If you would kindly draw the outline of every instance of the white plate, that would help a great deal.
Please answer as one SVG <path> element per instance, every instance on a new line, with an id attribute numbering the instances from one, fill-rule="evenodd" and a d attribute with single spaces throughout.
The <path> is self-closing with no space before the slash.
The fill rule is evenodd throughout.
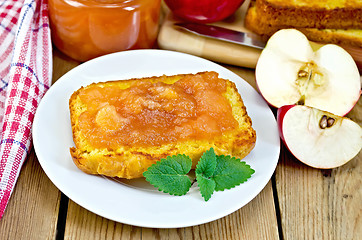
<path id="1" fill-rule="evenodd" d="M 263 99 L 248 83 L 232 72 L 214 63 L 198 57 L 176 52 L 160 50 L 136 50 L 117 53 L 97 58 L 82 64 L 62 76 L 48 91 L 40 103 L 35 116 L 33 128 L 33 140 L 36 153 L 40 163 L 45 172 L 58 189 L 79 205 L 103 217 L 122 223 L 144 227 L 169 228 L 192 226 L 212 221 L 225 216 L 241 208 L 255 197 L 266 185 L 274 172 L 279 158 L 280 144 L 276 121 L 271 111 Z M 72 93 L 76 90 L 91 83 L 111 80 L 135 78 L 186 73 L 194 73 L 210 70 L 218 72 L 221 77 L 235 82 L 243 99 L 257 135 L 256 145 L 252 152 L 244 159 L 256 171 L 247 182 L 235 188 L 221 192 L 215 192 L 209 201 L 205 203 L 196 186 L 192 188 L 189 193 L 184 196 L 176 197 L 153 190 L 140 180 L 121 183 L 104 177 L 85 174 L 75 166 L 68 150 L 74 145 L 72 138 L 71 126 L 68 105 L 68 101 Z"/>

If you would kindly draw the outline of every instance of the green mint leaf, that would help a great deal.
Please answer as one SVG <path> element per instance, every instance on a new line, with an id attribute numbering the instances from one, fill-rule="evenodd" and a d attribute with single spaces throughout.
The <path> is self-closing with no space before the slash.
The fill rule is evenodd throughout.
<path id="1" fill-rule="evenodd" d="M 197 165 L 195 170 L 196 174 L 202 174 L 204 177 L 209 178 L 212 176 L 215 170 L 217 162 L 216 159 L 216 155 L 213 148 L 210 148 L 210 150 L 204 152 L 199 161 Z"/>
<path id="2" fill-rule="evenodd" d="M 204 177 L 202 174 L 196 174 L 196 178 L 199 188 L 201 194 L 205 201 L 208 201 L 211 197 L 214 191 L 215 191 L 215 187 L 216 185 L 214 180 L 209 178 Z"/>
<path id="3" fill-rule="evenodd" d="M 226 189 L 230 189 L 241 184 L 242 183 L 248 180 L 255 171 L 248 165 L 244 162 L 241 162 L 240 159 L 236 159 L 235 157 L 221 155 L 217 157 L 217 165 L 214 173 L 212 179 L 216 182 L 215 191 L 222 191 Z"/>
<path id="4" fill-rule="evenodd" d="M 191 182 L 190 178 L 186 175 L 191 169 L 192 164 L 192 160 L 188 156 L 179 154 L 174 156 L 168 156 L 166 159 L 162 159 L 148 168 L 143 174 L 147 181 L 154 186 L 160 191 L 174 195 L 178 196 L 185 195 L 189 190 L 191 186 Z"/>
<path id="5" fill-rule="evenodd" d="M 204 153 L 201 157 L 197 165 L 195 170 L 196 176 L 196 180 L 197 180 L 200 192 L 205 201 L 208 201 L 215 190 L 215 181 L 211 178 L 216 168 L 217 161 L 216 159 L 216 155 L 213 148 L 210 148 L 210 150 L 204 152 Z"/>

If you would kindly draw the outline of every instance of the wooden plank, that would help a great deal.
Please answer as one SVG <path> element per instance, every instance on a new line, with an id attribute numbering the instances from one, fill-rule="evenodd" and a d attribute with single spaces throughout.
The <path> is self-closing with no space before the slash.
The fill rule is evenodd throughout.
<path id="1" fill-rule="evenodd" d="M 157 229 L 136 227 L 115 222 L 96 215 L 83 208 L 72 201 L 69 202 L 65 233 L 65 239 L 139 239 L 145 240 L 150 239 L 186 239 L 184 240 L 195 239 L 211 240 L 218 239 L 278 239 L 278 229 L 273 199 L 273 195 L 271 183 L 269 183 L 259 195 L 247 205 L 235 212 L 225 217 L 215 221 L 197 226 L 184 228 L 172 229 Z"/>
<path id="2" fill-rule="evenodd" d="M 23 166 L 16 185 L 6 210 L 3 217 L 0 221 L 0 239 L 55 239 L 57 222 L 60 197 L 60 193 L 45 174 L 35 156 L 34 150 L 32 151 Z"/>
<path id="3" fill-rule="evenodd" d="M 87 240 L 96 239 L 141 239 L 141 228 L 123 224 L 112 221 L 104 218 L 92 213 L 78 205 L 70 200 L 69 202 L 67 218 L 64 239 L 89 239 Z"/>
<path id="4" fill-rule="evenodd" d="M 63 54 L 58 50 L 55 48 L 53 51 L 53 83 L 55 82 L 62 76 L 67 72 L 80 64 L 79 62 L 72 59 L 68 57 Z M 77 81 L 76 79 L 73 81 Z"/>
<path id="5" fill-rule="evenodd" d="M 312 168 L 303 164 L 296 159 L 287 151 L 283 151 L 276 173 L 276 183 L 280 208 L 283 233 L 283 237 L 287 240 L 291 239 L 361 239 L 362 233 L 362 229 L 361 200 L 362 196 L 361 181 L 361 169 L 362 151 L 352 160 L 343 166 L 332 170 L 321 170 Z M 348 116 L 362 126 L 362 98 Z"/>

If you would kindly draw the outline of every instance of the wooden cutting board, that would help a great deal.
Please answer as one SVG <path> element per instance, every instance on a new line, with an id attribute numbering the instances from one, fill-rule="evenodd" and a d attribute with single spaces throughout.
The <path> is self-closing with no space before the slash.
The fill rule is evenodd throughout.
<path id="1" fill-rule="evenodd" d="M 261 50 L 226 42 L 220 40 L 216 40 L 196 35 L 188 32 L 179 28 L 174 27 L 174 23 L 183 21 L 173 16 L 172 14 L 165 4 L 163 4 L 164 18 L 161 25 L 158 40 L 158 46 L 162 49 L 172 50 L 187 53 L 205 58 L 217 62 L 243 67 L 251 68 L 255 68 Z M 213 25 L 219 26 L 239 31 L 250 32 L 244 25 L 244 18 L 251 0 L 246 0 L 238 11 L 232 16 L 226 20 L 214 23 Z M 347 47 L 343 46 L 345 50 L 349 52 L 356 62 L 361 74 L 362 74 L 362 48 Z M 321 44 L 315 43 L 311 44 L 316 48 L 322 46 Z"/>
<path id="2" fill-rule="evenodd" d="M 251 68 L 255 68 L 257 60 L 260 54 L 261 50 L 239 45 L 238 44 L 225 42 L 220 40 L 216 40 L 200 36 L 190 33 L 178 28 L 174 27 L 174 23 L 182 21 L 174 17 L 167 7 L 164 6 L 165 18 L 160 28 L 158 39 L 158 46 L 162 49 L 172 50 L 187 53 L 205 58 L 216 62 Z M 226 20 L 212 24 L 238 31 L 250 32 L 244 27 L 244 18 L 250 1 L 247 0 L 235 14 Z"/>

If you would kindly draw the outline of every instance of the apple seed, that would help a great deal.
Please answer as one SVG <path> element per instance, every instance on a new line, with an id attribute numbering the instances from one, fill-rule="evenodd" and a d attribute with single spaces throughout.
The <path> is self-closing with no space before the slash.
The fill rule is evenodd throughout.
<path id="1" fill-rule="evenodd" d="M 321 129 L 325 129 L 328 125 L 327 116 L 325 115 L 323 115 L 320 121 L 319 125 Z"/>
<path id="2" fill-rule="evenodd" d="M 327 127 L 330 127 L 334 124 L 335 120 L 334 118 L 329 117 L 327 120 Z"/>
<path id="3" fill-rule="evenodd" d="M 307 77 L 308 76 L 308 72 L 304 70 L 300 70 L 298 73 L 298 77 Z"/>

